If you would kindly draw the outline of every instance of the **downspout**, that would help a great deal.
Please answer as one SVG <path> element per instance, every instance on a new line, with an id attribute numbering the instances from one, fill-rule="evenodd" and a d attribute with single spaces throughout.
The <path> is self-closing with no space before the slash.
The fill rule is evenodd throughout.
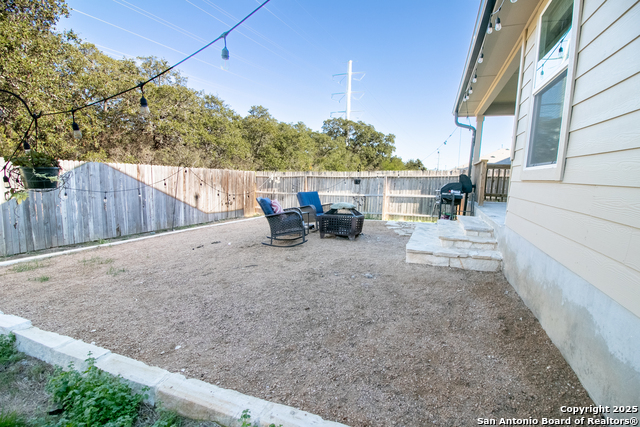
<path id="1" fill-rule="evenodd" d="M 470 125 L 467 125 L 459 122 L 458 112 L 456 108 L 455 115 L 455 124 L 459 127 L 468 129 L 472 131 L 472 138 L 471 143 L 469 163 L 467 175 L 471 178 L 472 164 L 475 144 L 476 136 L 476 128 Z M 467 198 L 466 196 L 463 208 L 463 214 L 467 209 Z"/>

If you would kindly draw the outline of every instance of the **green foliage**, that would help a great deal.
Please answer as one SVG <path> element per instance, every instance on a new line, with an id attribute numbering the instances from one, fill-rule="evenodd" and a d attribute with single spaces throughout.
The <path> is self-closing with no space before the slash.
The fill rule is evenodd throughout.
<path id="1" fill-rule="evenodd" d="M 161 409 L 158 409 L 159 414 L 159 418 L 151 427 L 180 427 L 182 424 L 182 420 L 175 411 L 170 411 Z"/>
<path id="2" fill-rule="evenodd" d="M 9 335 L 0 335 L 0 365 L 3 365 L 14 362 L 21 359 L 22 355 L 16 350 L 15 345 L 16 338 L 14 334 L 10 333 Z"/>
<path id="3" fill-rule="evenodd" d="M 56 157 L 52 156 L 48 154 L 31 150 L 30 152 L 14 158 L 12 160 L 12 165 L 17 166 L 32 168 L 41 167 L 59 167 L 59 163 Z"/>
<path id="4" fill-rule="evenodd" d="M 113 258 L 102 258 L 98 256 L 94 256 L 88 259 L 83 259 L 79 262 L 86 266 L 93 265 L 113 264 L 114 260 Z"/>
<path id="5" fill-rule="evenodd" d="M 71 368 L 67 373 L 58 367 L 47 385 L 47 391 L 51 393 L 53 402 L 63 407 L 64 411 L 57 426 L 71 427 L 92 426 L 119 427 L 130 427 L 136 418 L 138 406 L 144 397 L 140 394 L 134 394 L 128 385 L 119 377 L 115 377 L 95 367 L 95 359 L 91 358 L 87 359 L 89 367 L 81 374 Z"/>
<path id="6" fill-rule="evenodd" d="M 3 408 L 0 412 L 0 427 L 28 427 L 29 425 L 25 420 L 25 419 L 15 412 L 5 412 Z"/>
<path id="7" fill-rule="evenodd" d="M 31 280 L 43 283 L 44 282 L 46 282 L 50 280 L 50 276 L 43 275 L 33 279 L 28 279 Z"/>
<path id="8" fill-rule="evenodd" d="M 249 409 L 245 409 L 242 413 L 241 418 L 240 416 L 240 421 L 242 421 L 241 427 L 257 427 L 259 423 L 255 422 L 254 424 L 251 424 L 250 419 L 251 418 Z M 273 423 L 268 426 L 270 427 L 282 427 L 282 425 L 277 426 Z"/>
<path id="9" fill-rule="evenodd" d="M 279 123 L 264 106 L 253 106 L 244 118 L 235 112 L 218 97 L 188 88 L 186 78 L 175 70 L 144 86 L 151 113 L 146 118 L 138 115 L 140 91 L 131 91 L 119 97 L 76 112 L 75 119 L 82 131 L 82 140 L 73 140 L 69 115 L 44 116 L 39 121 L 38 141 L 29 141 L 38 153 L 32 155 L 31 162 L 42 153 L 54 153 L 57 159 L 172 165 L 190 167 L 223 168 L 247 170 L 278 170 L 355 171 L 420 169 L 421 164 L 407 163 L 395 156 L 395 135 L 378 132 L 369 124 L 341 119 L 326 119 L 321 132 L 313 131 L 302 123 Z M 114 59 L 102 53 L 92 44 L 84 43 L 72 32 L 57 33 L 55 25 L 60 17 L 69 13 L 65 0 L 8 0 L 0 14 L 1 53 L 0 58 L 0 88 L 16 93 L 24 98 L 34 113 L 59 111 L 93 102 L 134 86 L 170 66 L 165 60 L 152 57 L 132 59 Z M 18 99 L 1 93 L 2 113 L 0 117 L 0 154 L 8 159 L 32 120 Z M 29 160 L 18 160 L 18 165 Z"/>
<path id="10" fill-rule="evenodd" d="M 36 269 L 45 267 L 48 265 L 43 262 L 39 261 L 30 261 L 32 262 L 20 263 L 15 265 L 14 267 L 10 268 L 10 271 L 17 273 L 29 271 L 32 271 Z"/>
<path id="11" fill-rule="evenodd" d="M 108 269 L 107 274 L 114 276 L 117 276 L 118 274 L 126 272 L 127 271 L 123 268 L 119 269 L 112 266 Z"/>

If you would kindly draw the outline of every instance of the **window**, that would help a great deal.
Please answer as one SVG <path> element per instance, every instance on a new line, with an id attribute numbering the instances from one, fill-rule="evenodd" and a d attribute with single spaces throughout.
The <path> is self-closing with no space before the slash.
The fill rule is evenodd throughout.
<path id="1" fill-rule="evenodd" d="M 567 71 L 567 69 L 557 77 L 537 94 L 534 102 L 533 123 L 527 163 L 528 167 L 535 166 L 555 164 L 557 161 L 558 150 L 564 105 Z"/>
<path id="2" fill-rule="evenodd" d="M 530 109 L 530 131 L 525 156 L 525 167 L 522 175 L 523 179 L 561 180 L 564 153 L 566 144 L 572 85 L 573 71 L 569 63 L 575 63 L 575 54 L 569 55 L 575 43 L 575 30 L 573 26 L 575 5 L 573 0 L 551 0 L 543 11 L 539 19 L 537 53 L 533 83 L 532 103 Z"/>
<path id="3" fill-rule="evenodd" d="M 568 61 L 568 56 L 571 46 L 571 35 L 573 4 L 573 0 L 555 0 L 547 7 L 540 20 L 540 35 L 538 47 L 538 59 L 536 68 L 535 91 L 544 85 L 566 66 Z"/>

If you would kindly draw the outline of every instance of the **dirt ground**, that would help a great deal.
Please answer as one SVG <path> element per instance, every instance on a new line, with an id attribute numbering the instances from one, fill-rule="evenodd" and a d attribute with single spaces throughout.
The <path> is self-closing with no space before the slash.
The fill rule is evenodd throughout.
<path id="1" fill-rule="evenodd" d="M 561 405 L 582 406 L 593 404 L 577 378 L 524 303 L 500 273 L 485 273 L 405 263 L 405 247 L 410 233 L 398 233 L 380 221 L 365 221 L 363 233 L 354 241 L 337 237 L 321 239 L 318 233 L 311 233 L 306 244 L 292 248 L 274 248 L 261 245 L 269 231 L 266 220 L 259 218 L 52 258 L 25 269 L 24 264 L 0 269 L 0 310 L 30 319 L 36 327 L 87 341 L 155 366 L 278 403 L 290 405 L 351 426 L 477 426 L 477 418 L 568 418 L 560 410 Z"/>

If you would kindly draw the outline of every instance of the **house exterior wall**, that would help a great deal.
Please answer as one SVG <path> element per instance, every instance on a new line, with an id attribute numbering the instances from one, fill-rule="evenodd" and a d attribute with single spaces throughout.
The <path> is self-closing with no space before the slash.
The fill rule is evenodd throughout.
<path id="1" fill-rule="evenodd" d="M 529 116 L 537 48 L 537 25 L 541 7 L 526 32 L 519 101 L 515 121 L 515 143 L 505 228 L 501 248 L 505 256 L 505 275 L 540 320 L 546 331 L 576 372 L 596 403 L 609 404 L 640 399 L 640 361 L 639 357 L 640 325 L 640 24 L 640 3 L 636 0 L 582 0 L 579 34 L 573 79 L 572 111 L 569 123 L 566 159 L 558 159 L 558 168 L 565 162 L 561 181 L 530 180 L 522 173 L 530 129 Z"/>
<path id="2" fill-rule="evenodd" d="M 531 93 L 537 39 L 535 18 L 528 30 L 516 134 L 516 140 L 506 225 L 640 318 L 640 24 L 640 2 L 625 0 L 583 0 L 581 23 L 564 177 L 561 181 L 533 181 L 521 179 L 527 139 L 529 135 L 529 105 L 533 100 Z"/>

